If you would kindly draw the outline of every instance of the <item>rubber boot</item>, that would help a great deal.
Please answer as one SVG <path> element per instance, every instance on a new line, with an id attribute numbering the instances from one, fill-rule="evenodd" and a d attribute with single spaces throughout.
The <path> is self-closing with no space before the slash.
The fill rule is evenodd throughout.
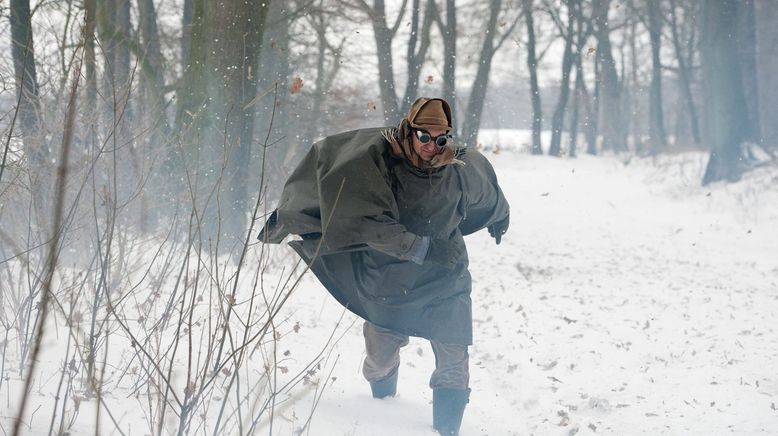
<path id="1" fill-rule="evenodd" d="M 395 368 L 390 374 L 382 379 L 375 381 L 371 381 L 370 384 L 373 398 L 381 399 L 390 396 L 395 396 L 396 394 L 398 377 L 399 368 Z"/>
<path id="2" fill-rule="evenodd" d="M 458 436 L 465 407 L 469 400 L 470 389 L 458 389 L 440 388 L 433 390 L 433 426 L 441 435 L 450 436 Z"/>

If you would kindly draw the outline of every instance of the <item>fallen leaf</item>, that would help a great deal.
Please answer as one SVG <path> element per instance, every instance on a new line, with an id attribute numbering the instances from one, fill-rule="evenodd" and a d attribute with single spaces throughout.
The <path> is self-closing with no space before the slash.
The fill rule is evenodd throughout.
<path id="1" fill-rule="evenodd" d="M 299 77 L 295 77 L 292 82 L 292 84 L 290 88 L 290 92 L 291 94 L 295 94 L 300 92 L 303 86 L 303 80 Z"/>
<path id="2" fill-rule="evenodd" d="M 370 111 L 375 111 L 377 108 L 375 102 L 371 101 L 368 101 L 367 104 L 367 109 Z"/>

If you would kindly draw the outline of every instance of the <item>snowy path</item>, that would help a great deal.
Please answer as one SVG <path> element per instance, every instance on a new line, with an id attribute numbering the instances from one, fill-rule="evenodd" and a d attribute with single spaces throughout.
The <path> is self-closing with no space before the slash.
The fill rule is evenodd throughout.
<path id="1" fill-rule="evenodd" d="M 665 158 L 668 162 L 634 161 L 626 166 L 614 158 L 556 159 L 505 153 L 491 157 L 512 207 L 512 226 L 502 245 L 496 246 L 485 232 L 468 239 L 474 283 L 475 344 L 471 350 L 473 396 L 464 419 L 462 435 L 668 434 L 673 435 L 752 434 L 778 434 L 778 338 L 775 331 L 778 322 L 778 180 L 764 170 L 735 185 L 702 188 L 697 185 L 703 157 L 697 154 Z M 310 434 L 377 435 L 430 435 L 431 429 L 431 394 L 426 385 L 434 360 L 426 340 L 414 340 L 403 352 L 399 396 L 391 400 L 373 401 L 358 369 L 363 352 L 358 321 L 338 345 L 339 363 L 332 375 L 336 380 L 322 395 Z"/>

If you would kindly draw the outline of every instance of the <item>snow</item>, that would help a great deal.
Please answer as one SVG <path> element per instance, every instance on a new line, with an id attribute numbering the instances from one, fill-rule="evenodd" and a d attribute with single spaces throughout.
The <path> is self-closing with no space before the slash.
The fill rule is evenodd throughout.
<path id="1" fill-rule="evenodd" d="M 740 182 L 700 187 L 706 156 L 699 151 L 648 158 L 617 156 L 554 158 L 523 153 L 524 132 L 502 133 L 504 146 L 485 148 L 511 206 L 511 227 L 498 247 L 485 231 L 467 238 L 473 281 L 474 344 L 470 349 L 472 395 L 462 425 L 461 435 L 587 435 L 664 434 L 669 435 L 778 434 L 778 375 L 774 366 L 778 352 L 778 169 L 769 166 L 748 172 Z M 320 364 L 300 383 L 278 395 L 274 413 L 260 416 L 256 434 L 277 434 L 409 436 L 432 436 L 431 391 L 427 384 L 435 362 L 428 341 L 414 337 L 402 351 L 398 397 L 374 401 L 360 371 L 364 354 L 360 320 L 339 306 L 310 273 L 306 273 L 281 313 L 276 342 L 280 370 L 274 376 L 279 387 L 306 368 L 311 360 L 321 355 Z M 47 433 L 67 335 L 61 317 L 56 331 L 50 328 L 27 410 L 25 434 Z M 149 434 L 144 395 L 134 396 L 131 381 L 114 378 L 104 398 L 125 434 Z M 288 275 L 297 259 L 286 246 L 267 247 L 273 259 L 263 278 L 268 289 Z M 16 371 L 0 387 L 0 425 L 9 433 L 21 384 Z M 84 399 L 70 434 L 94 433 L 94 399 Z M 263 372 L 261 355 L 273 346 L 266 344 L 245 363 L 246 379 L 255 380 Z M 205 415 L 205 426 L 193 426 L 192 434 L 211 434 L 220 403 L 215 401 Z M 124 333 L 117 328 L 111 344 L 115 360 L 131 351 Z M 118 434 L 103 413 L 101 434 Z M 237 417 L 228 425 L 223 434 L 238 434 Z M 240 284 L 239 299 L 246 299 L 250 290 Z M 262 248 L 251 246 L 252 263 Z M 183 380 L 184 360 L 174 376 Z M 174 434 L 176 416 L 165 426 Z M 241 392 L 254 385 L 248 381 Z"/>

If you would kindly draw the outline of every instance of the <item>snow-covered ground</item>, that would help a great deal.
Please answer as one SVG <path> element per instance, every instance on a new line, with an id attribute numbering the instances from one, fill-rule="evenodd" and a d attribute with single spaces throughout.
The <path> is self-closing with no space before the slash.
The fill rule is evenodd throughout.
<path id="1" fill-rule="evenodd" d="M 470 350 L 472 396 L 462 424 L 461 435 L 666 435 L 778 434 L 778 180 L 778 170 L 774 165 L 747 173 L 741 182 L 700 187 L 706 156 L 696 152 L 647 158 L 581 156 L 575 159 L 530 156 L 508 146 L 487 152 L 511 206 L 511 228 L 498 247 L 485 231 L 467 238 L 473 285 L 474 344 Z M 427 385 L 435 361 L 427 341 L 416 338 L 402 351 L 398 397 L 374 401 L 359 369 L 364 355 L 360 321 L 337 304 L 310 273 L 305 275 L 283 312 L 276 346 L 280 357 L 279 386 L 324 349 L 323 360 L 292 392 L 279 396 L 273 416 L 261 417 L 255 434 L 394 436 L 433 436 L 431 392 Z M 44 354 L 28 409 L 26 434 L 46 434 L 62 356 Z M 129 435 L 150 433 L 138 406 L 143 401 L 117 383 L 106 395 L 113 414 Z M 19 386 L 12 376 L 0 388 L 0 422 L 8 433 Z M 91 434 L 94 430 L 94 401 L 83 403 L 70 434 Z M 279 260 L 268 273 L 268 283 L 295 260 L 287 246 L 270 247 Z M 66 336 L 60 332 L 45 342 L 53 347 Z M 259 373 L 261 364 L 255 357 L 246 367 Z M 104 416 L 103 434 L 117 434 Z M 192 433 L 208 434 L 210 414 L 205 426 Z M 224 434 L 237 434 L 237 426 L 231 426 Z"/>

